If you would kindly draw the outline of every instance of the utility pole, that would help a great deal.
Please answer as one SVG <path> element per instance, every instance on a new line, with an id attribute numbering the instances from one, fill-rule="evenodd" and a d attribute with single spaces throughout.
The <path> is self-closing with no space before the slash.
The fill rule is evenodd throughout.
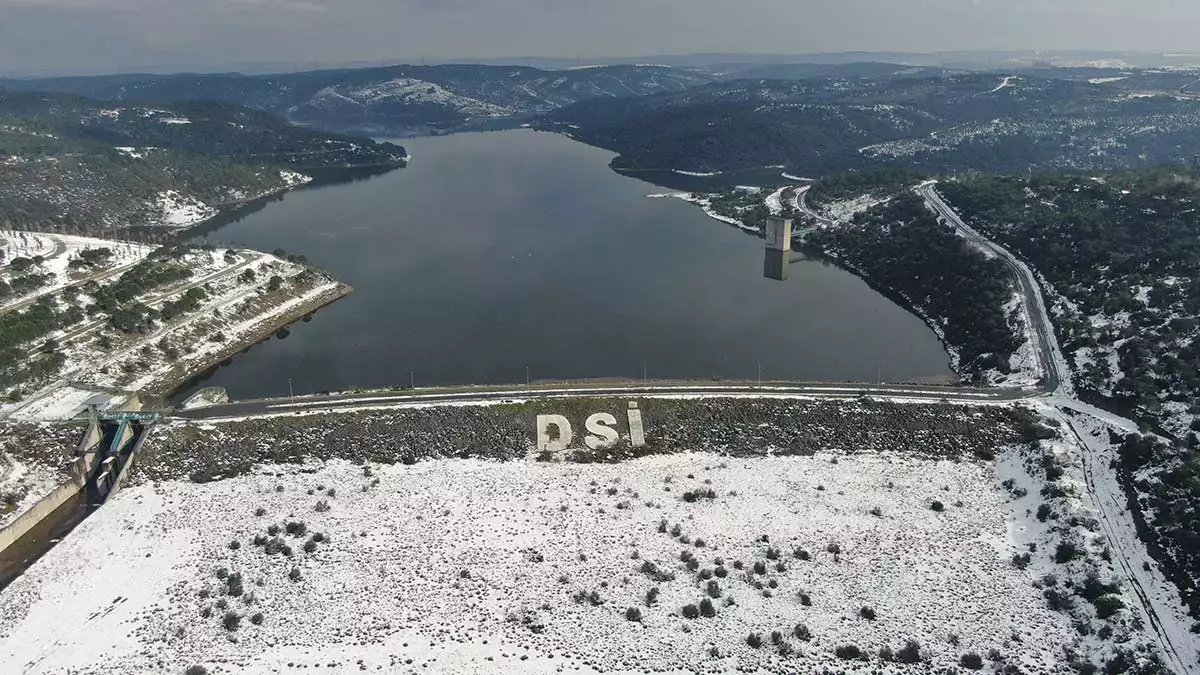
<path id="1" fill-rule="evenodd" d="M 762 367 L 761 360 L 757 361 L 758 375 L 757 380 L 760 387 L 762 383 Z"/>
<path id="2" fill-rule="evenodd" d="M 294 405 L 294 393 L 292 383 L 292 378 L 289 378 L 288 380 L 289 392 L 289 396 L 290 400 Z"/>
<path id="3" fill-rule="evenodd" d="M 526 373 L 526 383 L 527 389 L 530 385 L 530 369 L 528 365 L 525 367 Z"/>
<path id="4" fill-rule="evenodd" d="M 643 378 L 643 385 L 645 386 L 646 385 L 648 380 L 647 377 L 647 367 L 645 362 L 642 362 Z"/>
<path id="5" fill-rule="evenodd" d="M 415 382 L 414 371 L 410 369 L 410 389 L 415 389 Z"/>

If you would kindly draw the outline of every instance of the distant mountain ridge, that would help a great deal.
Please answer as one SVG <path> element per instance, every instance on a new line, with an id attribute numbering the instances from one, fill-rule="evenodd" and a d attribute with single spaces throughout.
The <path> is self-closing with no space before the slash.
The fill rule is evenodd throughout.
<path id="1" fill-rule="evenodd" d="M 148 228 L 160 234 L 207 219 L 221 208 L 294 187 L 314 179 L 335 179 L 386 171 L 406 165 L 407 153 L 402 146 L 299 128 L 270 113 L 222 103 L 198 102 L 146 105 L 129 105 L 95 100 L 67 94 L 0 92 L 0 228 L 99 234 L 132 228 Z"/>
<path id="2" fill-rule="evenodd" d="M 1110 70 L 1088 70 L 1086 80 L 974 73 L 873 77 L 826 77 L 724 81 L 671 94 L 577 104 L 549 113 L 537 123 L 543 129 L 563 131 L 580 140 L 621 154 L 612 164 L 618 169 L 640 171 L 729 172 L 779 166 L 796 175 L 817 176 L 881 164 L 941 174 L 969 170 L 1006 173 L 1069 170 L 1110 170 L 1179 162 L 1200 153 L 1200 96 L 1185 84 L 1200 79 L 1200 73 Z"/>
<path id="3" fill-rule="evenodd" d="M 514 125 L 527 118 L 586 100 L 677 92 L 716 80 L 714 74 L 656 66 L 620 65 L 552 71 L 520 66 L 450 65 L 404 66 L 333 70 L 271 75 L 207 74 L 150 75 L 141 74 L 0 81 L 0 86 L 10 91 L 48 91 L 137 104 L 186 101 L 214 101 L 250 107 L 278 114 L 295 123 L 329 131 L 381 135 L 412 135 Z"/>

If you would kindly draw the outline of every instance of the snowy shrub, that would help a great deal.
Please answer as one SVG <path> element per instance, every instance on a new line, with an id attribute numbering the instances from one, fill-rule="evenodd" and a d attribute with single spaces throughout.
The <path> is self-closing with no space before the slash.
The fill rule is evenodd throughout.
<path id="1" fill-rule="evenodd" d="M 686 604 L 681 610 L 682 616 L 687 619 L 694 619 L 700 616 L 700 609 L 694 604 Z"/>
<path id="2" fill-rule="evenodd" d="M 678 524 L 674 524 L 670 531 L 671 536 L 676 537 L 680 536 L 682 532 L 682 527 Z"/>
<path id="3" fill-rule="evenodd" d="M 1058 592 L 1056 589 L 1050 588 L 1045 590 L 1043 594 L 1047 601 L 1049 608 L 1054 611 L 1064 612 L 1069 610 L 1073 607 L 1073 603 L 1068 595 Z"/>
<path id="4" fill-rule="evenodd" d="M 915 640 L 908 640 L 903 648 L 902 648 L 895 653 L 895 660 L 900 663 L 909 664 L 915 664 L 921 662 L 920 644 Z"/>
<path id="5" fill-rule="evenodd" d="M 254 545 L 259 546 L 264 546 L 268 540 L 266 535 L 261 534 L 257 534 L 253 540 Z"/>
<path id="6" fill-rule="evenodd" d="M 804 623 L 798 623 L 793 630 L 793 636 L 802 641 L 810 641 L 812 637 L 810 629 Z"/>
<path id="7" fill-rule="evenodd" d="M 761 575 L 765 575 L 767 571 L 766 564 L 762 561 L 756 561 L 753 566 L 754 573 Z"/>
<path id="8" fill-rule="evenodd" d="M 1045 503 L 1041 503 L 1038 508 L 1036 516 L 1039 522 L 1044 522 L 1052 516 L 1053 512 L 1050 506 Z"/>
<path id="9" fill-rule="evenodd" d="M 719 578 L 724 578 L 728 576 L 728 571 L 722 566 L 717 566 L 714 571 L 714 575 Z"/>
<path id="10" fill-rule="evenodd" d="M 980 670 L 983 666 L 983 660 L 979 655 L 973 652 L 962 655 L 960 661 L 960 665 L 965 668 L 972 670 Z"/>
<path id="11" fill-rule="evenodd" d="M 239 550 L 241 545 L 239 541 L 235 540 L 229 541 L 228 548 L 235 551 Z"/>
<path id="12" fill-rule="evenodd" d="M 712 570 L 707 568 L 700 570 L 699 575 L 700 579 L 706 581 L 711 580 L 714 574 Z"/>
<path id="13" fill-rule="evenodd" d="M 656 602 L 658 596 L 661 590 L 656 586 L 647 590 L 645 597 L 645 604 L 648 606 L 653 606 Z"/>
<path id="14" fill-rule="evenodd" d="M 933 500 L 930 505 L 931 510 L 936 512 L 940 512 L 944 511 L 944 504 L 937 500 Z"/>
<path id="15" fill-rule="evenodd" d="M 304 536 L 307 532 L 307 527 L 305 523 L 301 521 L 288 521 L 285 526 L 285 530 L 289 535 L 297 537 Z"/>
<path id="16" fill-rule="evenodd" d="M 781 632 L 776 630 L 770 633 L 770 640 L 772 644 L 779 644 L 783 640 L 783 636 Z"/>
<path id="17" fill-rule="evenodd" d="M 765 555 L 768 560 L 777 560 L 780 558 L 780 554 L 779 550 L 773 547 L 768 547 Z"/>
<path id="18" fill-rule="evenodd" d="M 227 631 L 234 631 L 238 629 L 240 625 L 242 616 L 233 611 L 227 611 L 224 616 L 222 621 L 223 625 Z"/>
<path id="19" fill-rule="evenodd" d="M 862 606 L 859 611 L 859 615 L 860 617 L 869 621 L 874 621 L 876 618 L 876 612 L 872 607 L 868 606 Z"/>
<path id="20" fill-rule="evenodd" d="M 663 519 L 664 520 L 660 520 L 657 530 L 660 533 L 666 533 L 668 529 L 668 524 L 667 520 Z"/>
<path id="21" fill-rule="evenodd" d="M 894 655 L 892 650 L 889 646 L 885 646 L 879 649 L 878 656 L 881 662 L 890 662 L 894 660 Z"/>
<path id="22" fill-rule="evenodd" d="M 756 649 L 762 647 L 762 638 L 760 634 L 756 633 L 751 633 L 747 636 L 746 641 L 747 645 L 751 647 Z"/>
<path id="23" fill-rule="evenodd" d="M 711 600 L 707 598 L 700 601 L 699 607 L 701 615 L 707 618 L 711 618 L 716 616 L 715 608 Z"/>
<path id="24" fill-rule="evenodd" d="M 784 573 L 788 570 L 786 564 L 781 561 L 781 562 L 776 563 L 775 568 L 778 573 Z"/>
<path id="25" fill-rule="evenodd" d="M 266 510 L 265 508 L 260 506 L 261 507 L 256 508 L 254 515 L 260 517 L 265 515 L 266 514 Z"/>
<path id="26" fill-rule="evenodd" d="M 296 582 L 300 581 L 301 577 L 301 573 L 298 567 L 293 567 L 290 571 L 288 577 L 292 582 Z"/>
<path id="27" fill-rule="evenodd" d="M 839 658 L 845 660 L 853 660 L 861 658 L 863 654 L 861 650 L 857 645 L 851 644 L 839 645 L 835 650 L 835 655 Z"/>
<path id="28" fill-rule="evenodd" d="M 1015 568 L 1022 570 L 1026 569 L 1031 563 L 1031 556 L 1028 552 L 1023 554 L 1015 554 L 1012 556 L 1011 563 Z"/>
<path id="29" fill-rule="evenodd" d="M 227 594 L 233 597 L 240 597 L 244 592 L 243 578 L 241 572 L 235 573 L 229 575 L 226 581 L 227 587 Z"/>
<path id="30" fill-rule="evenodd" d="M 261 612 L 257 612 L 251 616 L 250 620 L 252 624 L 257 625 L 261 625 L 264 620 L 264 616 Z"/>
<path id="31" fill-rule="evenodd" d="M 267 532 L 268 536 L 275 536 L 279 534 L 281 530 L 280 525 L 272 524 L 267 528 Z"/>
<path id="32" fill-rule="evenodd" d="M 1104 595 L 1093 601 L 1096 612 L 1098 618 L 1104 620 L 1109 618 L 1125 607 L 1119 596 L 1115 595 Z"/>
<path id="33" fill-rule="evenodd" d="M 785 640 L 778 643 L 777 647 L 777 651 L 780 656 L 786 657 L 791 655 L 794 650 L 791 644 Z"/>
<path id="34" fill-rule="evenodd" d="M 882 517 L 882 510 L 880 506 L 875 506 L 870 509 L 869 513 L 874 516 L 878 517 Z"/>
<path id="35" fill-rule="evenodd" d="M 840 554 L 841 550 L 840 545 L 836 542 L 830 542 L 826 548 L 827 552 L 834 554 Z"/>
<path id="36" fill-rule="evenodd" d="M 642 613 L 640 609 L 636 607 L 628 607 L 625 613 L 625 616 L 628 621 L 635 622 L 640 622 L 642 618 Z"/>
<path id="37" fill-rule="evenodd" d="M 223 580 L 227 578 L 229 574 L 228 568 L 222 566 L 218 568 L 215 572 L 215 576 L 219 579 Z"/>
<path id="38" fill-rule="evenodd" d="M 686 566 L 689 571 L 696 571 L 699 567 L 699 561 L 694 558 L 687 561 Z"/>
<path id="39" fill-rule="evenodd" d="M 303 546 L 303 550 L 307 553 L 314 553 L 317 549 L 317 543 L 313 539 L 309 539 Z"/>
<path id="40" fill-rule="evenodd" d="M 321 513 L 328 512 L 331 508 L 329 504 L 326 500 L 319 500 L 314 507 L 314 511 Z"/>
<path id="41" fill-rule="evenodd" d="M 803 561 L 807 561 L 811 559 L 811 556 L 809 552 L 801 548 L 797 548 L 794 553 L 794 557 L 799 560 Z"/>
<path id="42" fill-rule="evenodd" d="M 808 594 L 803 592 L 798 593 L 799 600 L 802 606 L 811 606 L 811 599 Z"/>
<path id="43" fill-rule="evenodd" d="M 193 665 L 184 670 L 184 675 L 208 675 L 209 672 L 207 668 L 201 665 Z"/>
<path id="44" fill-rule="evenodd" d="M 312 535 L 312 540 L 319 543 L 328 541 L 328 536 L 321 532 L 317 532 Z"/>
<path id="45" fill-rule="evenodd" d="M 706 589 L 706 593 L 712 598 L 719 598 L 721 594 L 720 586 L 716 580 L 710 580 L 707 584 Z"/>
<path id="46" fill-rule="evenodd" d="M 1064 564 L 1072 561 L 1079 557 L 1081 557 L 1083 553 L 1075 542 L 1068 540 L 1064 540 L 1057 545 L 1054 557 L 1056 563 L 1060 564 Z"/>

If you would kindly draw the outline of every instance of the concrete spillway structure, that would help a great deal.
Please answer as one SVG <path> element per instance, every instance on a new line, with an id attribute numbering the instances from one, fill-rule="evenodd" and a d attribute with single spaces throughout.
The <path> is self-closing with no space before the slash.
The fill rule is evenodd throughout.
<path id="1" fill-rule="evenodd" d="M 793 220 L 776 216 L 770 216 L 766 219 L 765 230 L 766 249 L 764 260 L 764 277 L 775 280 L 782 281 L 787 280 L 789 271 Z"/>
<path id="2" fill-rule="evenodd" d="M 0 531 L 0 590 L 4 587 L 119 489 L 128 479 L 134 458 L 159 415 L 155 413 L 123 412 L 99 415 L 93 414 L 74 453 L 67 480 Z"/>

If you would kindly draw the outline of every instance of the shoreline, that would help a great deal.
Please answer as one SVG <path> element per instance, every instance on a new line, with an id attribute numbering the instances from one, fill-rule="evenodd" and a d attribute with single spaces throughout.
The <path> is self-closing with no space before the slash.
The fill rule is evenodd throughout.
<path id="1" fill-rule="evenodd" d="M 224 362 L 248 351 L 252 348 L 268 341 L 281 330 L 333 304 L 353 292 L 353 287 L 338 280 L 335 285 L 307 301 L 302 301 L 295 307 L 267 317 L 253 329 L 253 334 L 207 356 L 197 364 L 184 370 L 180 375 L 153 383 L 132 394 L 163 402 L 163 407 L 170 407 L 170 400 L 192 384 L 201 380 L 221 366 Z"/>

